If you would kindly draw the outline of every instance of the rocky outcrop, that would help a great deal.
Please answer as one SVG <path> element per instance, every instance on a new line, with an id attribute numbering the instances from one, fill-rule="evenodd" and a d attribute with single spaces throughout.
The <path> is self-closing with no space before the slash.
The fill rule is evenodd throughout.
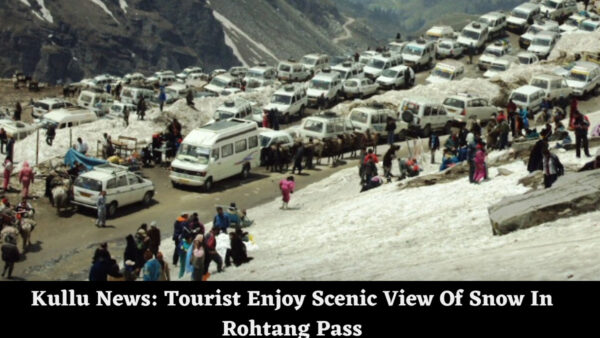
<path id="1" fill-rule="evenodd" d="M 128 7 L 122 9 L 118 0 L 101 0 L 106 9 L 89 0 L 57 0 L 44 2 L 49 15 L 45 17 L 36 1 L 29 1 L 29 7 L 25 2 L 14 0 L 0 1 L 0 16 L 2 24 L 0 31 L 0 77 L 10 76 L 16 70 L 21 70 L 41 80 L 50 82 L 65 81 L 79 81 L 82 77 L 106 73 L 121 75 L 136 70 L 148 74 L 161 69 L 179 70 L 190 65 L 200 65 L 208 69 L 227 67 L 238 64 L 231 49 L 226 45 L 221 24 L 213 18 L 212 11 L 203 0 L 160 1 L 156 0 L 126 0 Z"/>
<path id="2" fill-rule="evenodd" d="M 488 208 L 493 234 L 502 235 L 516 230 L 528 228 L 561 218 L 574 216 L 585 213 L 598 210 L 600 206 L 600 170 L 568 174 L 559 178 L 552 188 L 531 191 L 522 195 L 503 198 L 499 203 Z"/>

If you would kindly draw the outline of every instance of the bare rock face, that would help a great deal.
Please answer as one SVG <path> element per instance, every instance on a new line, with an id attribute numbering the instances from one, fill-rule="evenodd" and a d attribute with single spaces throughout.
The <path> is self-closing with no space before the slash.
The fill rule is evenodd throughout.
<path id="1" fill-rule="evenodd" d="M 519 196 L 505 197 L 498 203 L 488 208 L 492 228 L 494 235 L 502 235 L 516 230 L 528 228 L 561 218 L 570 217 L 600 209 L 600 170 L 576 173 L 568 174 L 559 178 L 552 188 L 531 191 Z"/>
<path id="2" fill-rule="evenodd" d="M 522 178 L 518 181 L 518 183 L 526 187 L 530 187 L 534 189 L 536 189 L 541 185 L 543 184 L 543 172 L 541 171 L 534 171 L 534 172 Z"/>

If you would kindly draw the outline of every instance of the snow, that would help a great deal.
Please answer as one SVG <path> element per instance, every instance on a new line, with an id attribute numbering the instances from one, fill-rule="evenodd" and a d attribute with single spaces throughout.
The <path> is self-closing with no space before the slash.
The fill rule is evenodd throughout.
<path id="1" fill-rule="evenodd" d="M 527 280 L 568 279 L 572 274 L 574 279 L 597 279 L 600 274 L 597 257 L 600 252 L 600 242 L 597 236 L 599 211 L 568 219 L 559 220 L 503 236 L 492 236 L 487 207 L 501 200 L 505 196 L 525 193 L 528 189 L 517 184 L 518 180 L 527 174 L 526 165 L 520 160 L 501 167 L 514 172 L 508 176 L 498 176 L 498 168 L 489 168 L 490 181 L 477 185 L 469 184 L 466 177 L 448 183 L 402 190 L 394 183 L 360 194 L 357 168 L 343 170 L 292 195 L 290 206 L 299 209 L 286 211 L 279 210 L 279 199 L 248 211 L 256 223 L 249 229 L 259 249 L 248 253 L 255 258 L 250 264 L 228 268 L 224 274 L 213 274 L 211 280 L 485 280 Z M 163 247 L 168 253 L 173 248 Z"/>
<path id="2" fill-rule="evenodd" d="M 33 10 L 31 11 L 39 20 L 44 21 L 44 18 L 41 17 L 41 15 Z"/>
<path id="3" fill-rule="evenodd" d="M 488 80 L 479 78 L 475 79 L 469 78 L 465 78 L 449 83 L 443 83 L 422 85 L 418 85 L 407 90 L 392 90 L 380 95 L 377 95 L 365 100 L 356 100 L 339 104 L 332 109 L 334 112 L 346 114 L 354 107 L 371 103 L 376 103 L 389 104 L 398 109 L 401 103 L 404 98 L 423 98 L 435 100 L 441 103 L 447 96 L 454 95 L 458 93 L 468 93 L 490 99 L 495 99 L 501 97 L 501 91 L 499 86 L 493 83 Z"/>
<path id="4" fill-rule="evenodd" d="M 247 67 L 248 65 L 246 61 L 244 59 L 242 55 L 239 51 L 236 45 L 225 30 L 224 31 L 224 40 L 225 44 L 231 48 L 235 57 L 236 55 L 237 60 L 242 63 L 242 65 Z"/>
<path id="5" fill-rule="evenodd" d="M 53 23 L 53 18 L 50 12 L 45 6 L 44 0 L 37 0 L 38 5 L 42 8 L 40 8 L 41 15 L 45 20 L 51 23 Z"/>
<path id="6" fill-rule="evenodd" d="M 19 0 L 20 2 L 29 7 L 31 7 L 31 5 L 28 0 Z"/>
<path id="7" fill-rule="evenodd" d="M 103 0 L 90 0 L 90 1 L 98 6 L 107 14 L 112 17 L 113 20 L 118 24 L 119 24 L 119 21 L 115 18 L 113 14 L 102 1 Z"/>
<path id="8" fill-rule="evenodd" d="M 125 14 L 127 14 L 127 11 L 128 5 L 126 0 L 119 0 L 119 4 L 121 9 L 122 9 Z"/>
<path id="9" fill-rule="evenodd" d="M 97 149 L 97 141 L 103 139 L 103 133 L 108 133 L 115 140 L 121 135 L 131 137 L 138 138 L 138 143 L 147 143 L 151 142 L 151 134 L 164 129 L 164 125 L 158 125 L 150 121 L 138 121 L 133 113 L 130 117 L 129 127 L 125 128 L 124 123 L 121 119 L 112 120 L 104 119 L 72 128 L 73 145 L 78 137 L 82 137 L 89 147 L 88 155 L 95 156 Z M 57 157 L 64 156 L 69 148 L 69 130 L 66 128 L 56 130 L 56 136 L 52 146 L 48 146 L 45 141 L 45 130 L 40 130 L 39 145 L 39 163 Z M 33 164 L 36 157 L 36 135 L 35 133 L 20 141 L 17 141 L 15 145 L 15 162 L 21 163 L 26 160 Z"/>
<path id="10" fill-rule="evenodd" d="M 234 24 L 228 19 L 217 11 L 213 10 L 213 14 L 216 20 L 218 20 L 223 26 L 225 28 L 237 34 L 242 36 L 266 54 L 272 57 L 273 59 L 278 60 L 278 57 L 265 46 L 263 44 L 256 41 L 249 36 L 242 30 Z"/>
<path id="11" fill-rule="evenodd" d="M 558 42 L 552 51 L 548 59 L 551 60 L 556 60 L 562 58 L 561 53 L 568 57 L 573 57 L 575 53 L 590 52 L 600 52 L 600 36 L 600 32 L 596 32 L 581 32 L 569 34 L 565 34 Z"/>
<path id="12" fill-rule="evenodd" d="M 529 82 L 533 76 L 541 74 L 554 74 L 553 71 L 556 67 L 556 65 L 551 63 L 538 63 L 536 64 L 528 65 L 516 64 L 512 64 L 510 68 L 506 71 L 498 73 L 498 75 L 494 78 L 498 78 L 504 82 L 511 85 L 515 88 Z"/>

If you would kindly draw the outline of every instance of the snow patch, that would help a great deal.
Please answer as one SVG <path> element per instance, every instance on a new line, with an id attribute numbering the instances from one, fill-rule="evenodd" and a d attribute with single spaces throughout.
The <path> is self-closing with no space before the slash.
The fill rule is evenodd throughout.
<path id="1" fill-rule="evenodd" d="M 226 30 L 224 30 L 224 40 L 225 44 L 231 48 L 235 57 L 241 62 L 243 66 L 248 66 L 247 62 L 245 61 L 242 55 L 239 51 L 236 44 L 233 41 L 229 36 Z"/>
<path id="2" fill-rule="evenodd" d="M 45 7 L 45 5 L 44 0 L 37 0 L 38 5 L 42 8 L 40 8 L 41 15 L 45 20 L 51 23 L 53 23 L 53 18 L 50 11 Z"/>
<path id="3" fill-rule="evenodd" d="M 20 0 L 20 2 L 29 7 L 31 7 L 31 5 L 28 0 Z"/>
<path id="4" fill-rule="evenodd" d="M 223 26 L 225 28 L 242 36 L 266 54 L 272 57 L 273 59 L 278 60 L 278 57 L 273 53 L 265 46 L 263 44 L 256 41 L 249 36 L 242 30 L 225 17 L 218 12 L 213 9 L 213 15 Z"/>
<path id="5" fill-rule="evenodd" d="M 119 4 L 121 9 L 122 9 L 125 14 L 127 14 L 127 11 L 128 5 L 126 0 L 119 0 Z"/>
<path id="6" fill-rule="evenodd" d="M 39 20 L 44 21 L 44 17 L 43 19 L 40 14 L 33 10 L 31 11 Z"/>
<path id="7" fill-rule="evenodd" d="M 579 33 L 564 34 L 552 51 L 548 59 L 549 60 L 555 60 L 567 57 L 567 58 L 572 57 L 577 53 L 588 52 L 600 52 L 600 36 L 600 32 L 577 32 Z"/>
<path id="8" fill-rule="evenodd" d="M 98 6 L 107 14 L 112 17 L 113 20 L 118 24 L 120 24 L 118 20 L 115 18 L 113 14 L 104 3 L 102 0 L 90 0 L 90 1 Z"/>

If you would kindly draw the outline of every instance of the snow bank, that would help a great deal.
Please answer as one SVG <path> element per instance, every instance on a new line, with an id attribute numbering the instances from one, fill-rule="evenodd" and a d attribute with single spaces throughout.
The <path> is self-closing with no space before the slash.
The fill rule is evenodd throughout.
<path id="1" fill-rule="evenodd" d="M 493 82 L 498 79 L 507 84 L 512 88 L 516 88 L 523 85 L 528 84 L 531 78 L 536 75 L 543 74 L 554 74 L 553 71 L 556 67 L 556 65 L 552 63 L 538 63 L 536 64 L 528 65 L 516 64 L 512 64 L 510 68 L 506 71 L 498 73 L 498 75 L 490 80 Z"/>
<path id="2" fill-rule="evenodd" d="M 349 102 L 345 102 L 335 106 L 332 110 L 341 114 L 348 114 L 353 107 L 373 103 L 379 103 L 392 106 L 397 110 L 404 98 L 425 98 L 434 100 L 441 103 L 447 96 L 454 95 L 458 93 L 469 93 L 493 100 L 500 98 L 502 94 L 500 86 L 491 82 L 488 80 L 479 78 L 475 79 L 469 78 L 465 78 L 460 80 L 447 83 L 439 83 L 435 84 L 419 85 L 407 90 L 392 90 L 380 95 L 377 95 L 365 100 L 356 100 Z"/>
<path id="3" fill-rule="evenodd" d="M 124 123 L 121 119 L 115 120 L 102 119 L 97 121 L 72 128 L 73 145 L 79 136 L 88 144 L 89 148 L 88 154 L 92 156 L 96 156 L 97 146 L 97 141 L 103 139 L 103 133 L 108 133 L 115 140 L 120 136 L 126 136 L 136 138 L 141 142 L 146 143 L 151 142 L 151 137 L 153 133 L 164 130 L 164 125 L 158 125 L 150 121 L 140 121 L 136 120 L 135 114 L 131 114 L 129 127 L 125 128 Z M 40 130 L 39 151 L 39 163 L 58 156 L 63 156 L 69 148 L 69 129 L 60 129 L 56 131 L 56 136 L 52 146 L 48 146 L 45 141 L 45 130 Z M 15 161 L 20 163 L 26 160 L 32 164 L 35 163 L 36 153 L 36 135 L 35 133 L 20 141 L 17 141 L 15 145 Z"/>
<path id="4" fill-rule="evenodd" d="M 20 0 L 20 2 L 29 7 L 31 7 L 31 3 L 30 5 L 29 0 Z"/>
<path id="5" fill-rule="evenodd" d="M 552 51 L 548 59 L 549 60 L 572 59 L 576 53 L 589 52 L 600 52 L 600 32 L 577 32 L 579 33 L 566 34 L 560 39 Z"/>
<path id="6" fill-rule="evenodd" d="M 126 0 L 119 0 L 119 4 L 121 9 L 122 9 L 125 14 L 127 14 L 127 11 L 128 5 Z"/>

